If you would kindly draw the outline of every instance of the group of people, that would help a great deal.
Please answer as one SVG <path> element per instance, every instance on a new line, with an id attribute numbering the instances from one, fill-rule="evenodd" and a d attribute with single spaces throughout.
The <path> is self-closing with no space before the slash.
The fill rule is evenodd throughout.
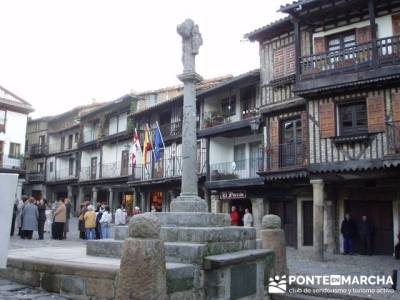
<path id="1" fill-rule="evenodd" d="M 44 198 L 36 199 L 32 197 L 23 196 L 20 200 L 16 200 L 14 204 L 13 214 L 10 235 L 13 236 L 16 226 L 18 229 L 18 235 L 23 239 L 32 239 L 34 231 L 38 231 L 38 240 L 44 240 L 44 232 L 52 232 L 52 237 L 55 239 L 66 239 L 67 235 L 71 209 L 71 204 L 68 198 L 60 199 L 58 205 L 52 208 L 48 202 Z"/>
<path id="2" fill-rule="evenodd" d="M 108 239 L 111 237 L 111 233 L 112 213 L 110 207 L 104 203 L 97 203 L 96 207 L 87 201 L 82 204 L 79 216 L 78 228 L 80 233 L 80 238 L 88 240 L 99 239 Z M 124 207 L 122 206 L 116 210 L 115 215 L 115 219 L 114 221 L 115 225 L 125 225 L 127 222 L 127 213 Z M 139 207 L 135 207 L 133 210 L 133 215 L 141 213 Z"/>
<path id="3" fill-rule="evenodd" d="M 239 209 L 240 207 L 239 211 L 236 206 L 232 206 L 231 209 L 230 217 L 231 221 L 231 225 L 236 226 L 252 227 L 253 223 L 253 217 L 248 208 L 244 208 L 244 213 L 240 206 Z"/>
<path id="4" fill-rule="evenodd" d="M 372 251 L 373 225 L 369 221 L 366 215 L 362 216 L 362 220 L 358 225 L 351 217 L 349 213 L 345 214 L 345 218 L 342 222 L 341 227 L 341 233 L 343 237 L 343 254 L 348 255 L 354 255 L 354 242 L 357 237 L 360 242 L 360 254 L 367 255 L 372 255 Z"/>

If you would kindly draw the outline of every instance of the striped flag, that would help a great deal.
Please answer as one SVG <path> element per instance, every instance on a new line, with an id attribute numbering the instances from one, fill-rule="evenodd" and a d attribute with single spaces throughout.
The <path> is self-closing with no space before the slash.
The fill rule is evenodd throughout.
<path id="1" fill-rule="evenodd" d="M 138 154 L 139 153 L 141 148 L 139 139 L 136 127 L 135 129 L 133 139 L 133 144 L 132 159 L 131 157 L 132 162 L 132 166 L 133 168 L 136 167 Z"/>
<path id="2" fill-rule="evenodd" d="M 147 161 L 147 152 L 151 150 L 152 150 L 152 148 L 149 133 L 149 128 L 147 124 L 144 134 L 144 135 L 143 154 L 143 164 L 146 165 Z"/>

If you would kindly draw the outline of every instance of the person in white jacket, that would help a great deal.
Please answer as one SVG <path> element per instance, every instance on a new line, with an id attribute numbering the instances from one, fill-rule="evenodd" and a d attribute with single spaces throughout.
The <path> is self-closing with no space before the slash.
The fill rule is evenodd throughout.
<path id="1" fill-rule="evenodd" d="M 243 221 L 244 227 L 252 227 L 253 219 L 253 217 L 251 213 L 250 213 L 248 208 L 246 208 L 245 211 L 244 218 L 243 216 Z"/>
<path id="2" fill-rule="evenodd" d="M 115 225 L 124 225 L 126 224 L 126 220 L 127 214 L 124 208 L 118 208 L 115 213 Z"/>
<path id="3" fill-rule="evenodd" d="M 110 212 L 110 208 L 111 207 L 107 206 L 105 207 L 105 211 L 103 212 L 99 222 L 100 222 L 101 226 L 102 238 L 104 239 L 108 239 L 111 237 L 110 230 L 110 225 L 112 221 L 112 215 Z"/>

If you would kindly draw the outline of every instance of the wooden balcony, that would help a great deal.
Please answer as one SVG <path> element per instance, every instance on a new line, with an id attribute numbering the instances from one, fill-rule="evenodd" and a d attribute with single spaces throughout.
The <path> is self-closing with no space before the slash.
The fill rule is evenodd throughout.
<path id="1" fill-rule="evenodd" d="M 31 144 L 29 148 L 29 156 L 32 157 L 43 156 L 47 154 L 48 152 L 48 146 L 45 144 Z"/>
<path id="2" fill-rule="evenodd" d="M 307 167 L 307 151 L 306 142 L 299 142 L 293 143 L 282 144 L 274 146 L 269 145 L 260 147 L 259 173 L 264 173 L 281 172 L 297 170 L 304 169 Z"/>
<path id="3" fill-rule="evenodd" d="M 340 50 L 334 50 L 323 53 L 300 57 L 300 72 L 299 77 L 295 86 L 295 92 L 299 94 L 305 94 L 309 91 L 317 92 L 330 87 L 340 86 L 357 83 L 358 84 L 367 83 L 371 80 L 381 80 L 395 76 L 400 76 L 400 72 L 398 65 L 400 62 L 400 36 L 391 36 Z"/>

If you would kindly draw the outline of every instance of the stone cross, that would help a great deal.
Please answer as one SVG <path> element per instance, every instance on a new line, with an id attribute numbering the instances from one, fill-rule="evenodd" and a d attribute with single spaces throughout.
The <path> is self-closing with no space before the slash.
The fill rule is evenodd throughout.
<path id="1" fill-rule="evenodd" d="M 197 140 L 196 117 L 196 83 L 202 80 L 201 76 L 195 72 L 195 56 L 199 53 L 199 49 L 203 42 L 198 26 L 190 18 L 177 26 L 177 32 L 182 38 L 182 52 L 183 73 L 177 77 L 184 83 L 183 119 L 182 146 L 182 171 L 181 192 L 180 196 L 175 199 L 171 202 L 171 212 L 203 212 L 208 211 L 207 203 L 198 196 L 197 157 Z"/>

